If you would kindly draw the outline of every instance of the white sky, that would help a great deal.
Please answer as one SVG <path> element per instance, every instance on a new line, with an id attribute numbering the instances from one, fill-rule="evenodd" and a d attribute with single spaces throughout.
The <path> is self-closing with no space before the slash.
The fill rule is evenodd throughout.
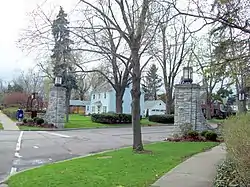
<path id="1" fill-rule="evenodd" d="M 25 70 L 34 67 L 35 65 L 34 59 L 30 56 L 28 56 L 24 53 L 17 47 L 16 42 L 18 40 L 21 29 L 27 28 L 29 19 L 27 13 L 35 9 L 38 3 L 41 5 L 46 1 L 42 0 L 15 0 L 13 1 L 0 1 L 0 21 L 1 25 L 0 36 L 0 78 L 6 81 L 10 81 L 13 77 L 20 69 Z M 46 3 L 46 7 L 41 7 L 45 10 L 51 10 L 52 7 L 56 7 L 63 6 L 66 12 L 70 12 L 74 8 L 78 1 L 79 0 L 48 0 Z"/>
<path id="2" fill-rule="evenodd" d="M 16 42 L 19 38 L 20 31 L 26 28 L 29 24 L 29 19 L 30 19 L 27 15 L 27 13 L 35 9 L 37 5 L 41 5 L 44 12 L 48 11 L 49 12 L 55 8 L 59 9 L 59 6 L 63 6 L 64 9 L 67 13 L 74 9 L 79 0 L 19 0 L 15 0 L 13 1 L 0 1 L 0 21 L 2 28 L 0 31 L 0 79 L 3 79 L 5 81 L 9 81 L 21 70 L 26 70 L 29 68 L 33 68 L 36 64 L 34 58 L 30 55 L 28 56 L 17 47 Z"/>

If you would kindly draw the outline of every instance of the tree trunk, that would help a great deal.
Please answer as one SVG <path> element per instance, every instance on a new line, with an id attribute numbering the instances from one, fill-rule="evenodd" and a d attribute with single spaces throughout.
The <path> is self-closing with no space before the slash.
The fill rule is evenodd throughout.
<path id="1" fill-rule="evenodd" d="M 170 114 L 171 113 L 172 101 L 172 94 L 171 96 L 172 92 L 171 94 L 170 91 L 167 81 L 165 84 L 166 98 L 166 114 Z"/>
<path id="2" fill-rule="evenodd" d="M 84 94 L 80 93 L 80 100 L 83 101 L 84 101 L 85 97 Z"/>
<path id="3" fill-rule="evenodd" d="M 212 118 L 211 115 L 211 103 L 212 105 L 211 101 L 212 97 L 211 99 L 211 94 L 209 93 L 207 93 L 206 106 L 206 119 L 209 120 Z"/>
<path id="4" fill-rule="evenodd" d="M 142 142 L 141 130 L 140 119 L 140 97 L 141 93 L 140 88 L 140 81 L 141 77 L 140 68 L 140 61 L 139 57 L 138 50 L 133 51 L 132 49 L 132 61 L 133 65 L 132 74 L 132 88 L 131 92 L 132 100 L 132 117 L 133 137 L 133 150 L 137 152 L 143 151 L 144 150 Z"/>
<path id="5" fill-rule="evenodd" d="M 70 102 L 71 90 L 66 90 L 66 98 L 65 105 L 65 109 L 66 123 L 70 122 L 69 121 L 70 106 Z"/>
<path id="6" fill-rule="evenodd" d="M 116 93 L 116 113 L 121 114 L 123 113 L 123 105 L 122 107 L 123 103 L 123 95 L 119 93 Z"/>

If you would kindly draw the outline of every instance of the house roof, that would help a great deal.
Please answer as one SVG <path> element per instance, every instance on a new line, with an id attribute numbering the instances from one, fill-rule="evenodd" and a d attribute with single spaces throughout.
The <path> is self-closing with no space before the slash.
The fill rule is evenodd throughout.
<path id="1" fill-rule="evenodd" d="M 102 84 L 93 90 L 92 93 L 99 93 L 108 92 L 113 90 L 113 88 L 110 83 L 106 82 Z"/>
<path id="2" fill-rule="evenodd" d="M 149 109 L 153 107 L 157 104 L 161 103 L 165 103 L 161 100 L 147 100 L 149 101 L 145 101 L 144 108 Z"/>
<path id="3" fill-rule="evenodd" d="M 86 101 L 76 100 L 70 100 L 70 106 L 83 106 L 90 105 L 90 101 Z"/>

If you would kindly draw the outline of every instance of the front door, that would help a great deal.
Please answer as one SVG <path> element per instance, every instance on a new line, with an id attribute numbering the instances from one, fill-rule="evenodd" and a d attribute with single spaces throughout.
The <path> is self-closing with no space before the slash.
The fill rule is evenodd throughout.
<path id="1" fill-rule="evenodd" d="M 99 115 L 101 107 L 99 105 L 97 108 L 98 111 L 97 111 Z"/>

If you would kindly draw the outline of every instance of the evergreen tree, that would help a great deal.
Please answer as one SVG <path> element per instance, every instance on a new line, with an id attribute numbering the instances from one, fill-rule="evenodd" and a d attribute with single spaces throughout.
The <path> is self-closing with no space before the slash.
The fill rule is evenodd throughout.
<path id="1" fill-rule="evenodd" d="M 53 53 L 51 57 L 54 63 L 53 72 L 55 77 L 56 76 L 62 76 L 62 82 L 63 86 L 67 89 L 66 92 L 66 120 L 68 123 L 69 109 L 69 104 L 71 96 L 71 93 L 72 89 L 77 89 L 76 79 L 74 75 L 73 76 L 71 72 L 73 71 L 74 67 L 72 63 L 72 50 L 70 46 L 73 42 L 70 38 L 69 22 L 67 19 L 67 15 L 64 11 L 62 7 L 60 7 L 60 9 L 59 13 L 56 18 L 53 22 L 52 27 L 52 32 L 54 39 L 54 43 L 55 43 L 54 47 L 52 51 Z"/>
<path id="2" fill-rule="evenodd" d="M 158 75 L 158 73 L 157 75 L 158 69 L 155 64 L 152 64 L 147 72 L 146 76 L 144 80 L 143 88 L 145 92 L 145 100 L 157 100 L 157 93 L 162 85 L 163 85 L 162 81 Z"/>

